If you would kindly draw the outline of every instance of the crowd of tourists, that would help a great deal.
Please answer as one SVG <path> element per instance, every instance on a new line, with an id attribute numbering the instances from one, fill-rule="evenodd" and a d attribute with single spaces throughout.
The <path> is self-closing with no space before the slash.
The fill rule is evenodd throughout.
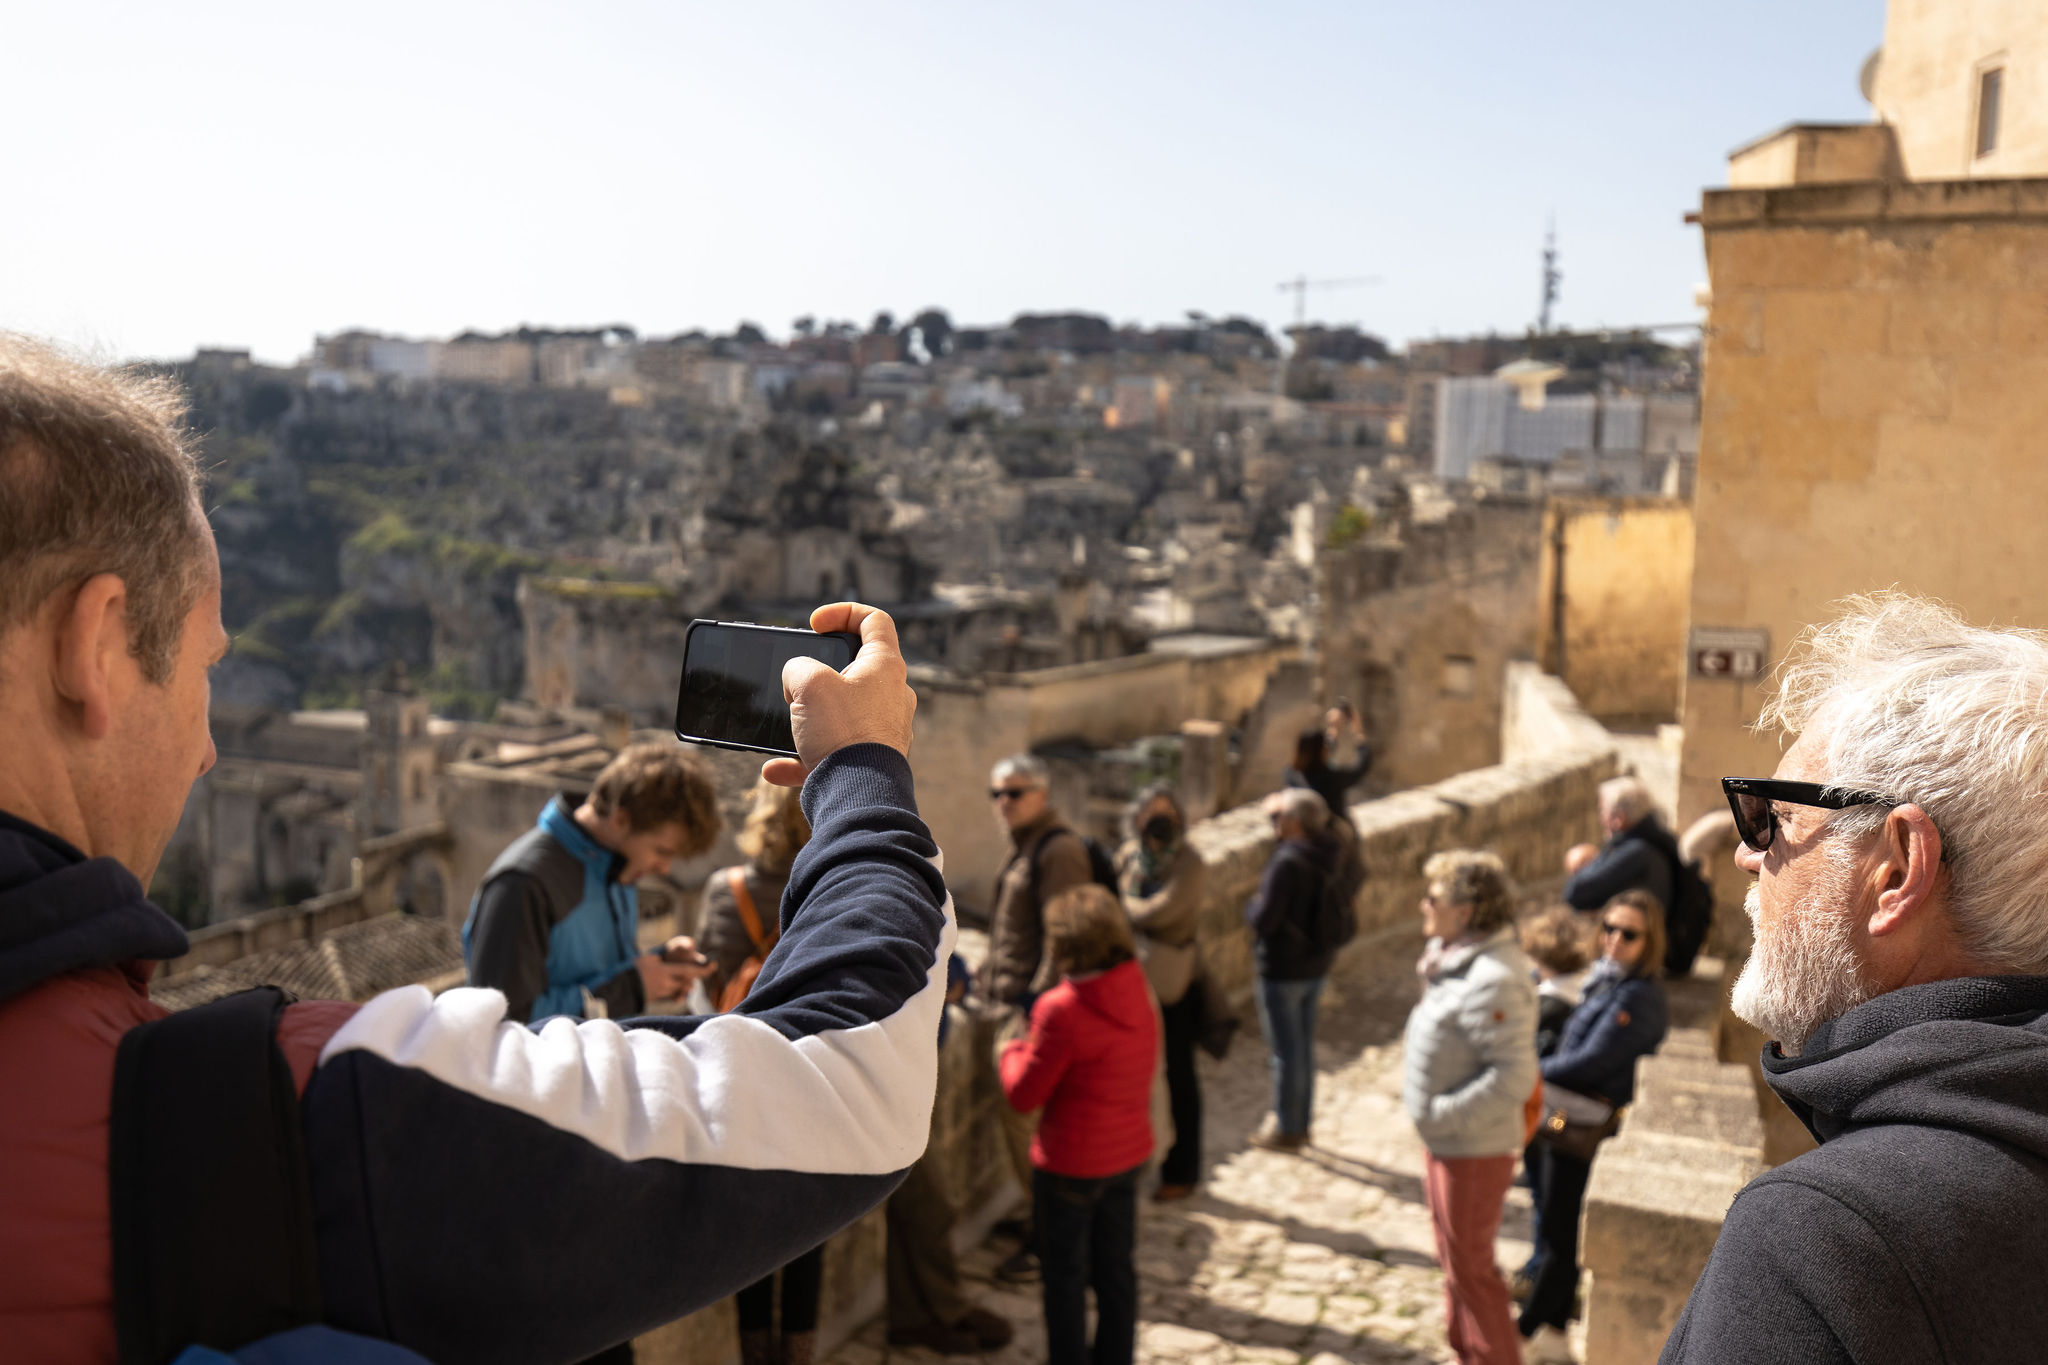
<path id="1" fill-rule="evenodd" d="M 734 868 L 711 878 L 704 931 L 640 949 L 636 881 L 712 844 L 720 821 L 707 773 L 674 748 L 628 747 L 577 797 L 552 801 L 484 879 L 463 934 L 474 990 L 393 989 L 364 1002 L 304 1001 L 268 986 L 175 1014 L 149 999 L 151 971 L 190 942 L 145 891 L 214 753 L 206 676 L 226 653 L 221 568 L 176 387 L 0 333 L 0 981 L 0 1335 L 7 1357 L 63 1365 L 168 1359 L 393 1365 L 629 1359 L 632 1337 L 734 1295 L 748 1364 L 802 1365 L 814 1352 L 825 1240 L 886 1203 L 890 1338 L 956 1353 L 994 1349 L 1011 1328 L 963 1297 L 931 1131 L 945 1008 L 970 988 L 936 846 L 918 813 L 909 758 L 915 702 L 890 616 L 853 602 L 819 607 L 810 625 L 861 640 L 843 673 L 806 659 L 787 666 L 796 755 L 765 763 Z M 1852 600 L 1794 650 L 1761 721 L 1794 737 L 1772 777 L 1724 777 L 1756 937 L 1731 1005 L 1767 1035 L 1762 1075 L 1821 1145 L 1745 1187 L 1662 1354 L 1666 1363 L 2028 1361 L 2048 1330 L 2048 1021 L 2048 636 L 1972 627 L 1940 603 L 1890 593 Z M 1659 976 L 1687 971 L 1705 933 L 1698 886 L 1636 783 L 1602 787 L 1603 846 L 1573 851 L 1563 905 L 1515 922 L 1515 889 L 1494 854 L 1448 849 L 1427 862 L 1419 999 L 1406 1028 L 1404 1101 L 1422 1140 L 1452 1347 L 1467 1365 L 1560 1357 L 1577 1279 L 1577 1221 L 1590 1170 L 1669 1014 Z M 1202 868 L 1170 791 L 1143 792 L 1113 856 L 1061 822 L 1043 763 L 1023 755 L 996 766 L 990 796 L 1011 837 L 976 999 L 996 1031 L 1009 1156 L 1031 1199 L 1007 1273 L 1040 1278 L 1051 1361 L 1125 1365 L 1134 1353 L 1138 1182 L 1158 1159 L 1154 1200 L 1184 1199 L 1202 1177 L 1196 1047 L 1221 1047 L 1232 1022 L 1196 951 Z M 1259 1146 L 1298 1151 L 1312 1141 L 1316 1002 L 1355 920 L 1361 863 L 1345 800 L 1368 760 L 1355 716 L 1338 707 L 1266 806 L 1276 848 L 1247 907 L 1274 1090 Z M 1537 1234 L 1518 1319 L 1492 1247 L 1519 1153 L 1535 1196 Z M 723 1009 L 647 1014 L 701 988 Z"/>

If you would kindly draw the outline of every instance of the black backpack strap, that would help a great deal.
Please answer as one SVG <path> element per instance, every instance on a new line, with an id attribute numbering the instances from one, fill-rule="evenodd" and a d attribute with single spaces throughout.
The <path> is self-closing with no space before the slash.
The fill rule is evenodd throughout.
<path id="1" fill-rule="evenodd" d="M 289 1065 L 275 1041 L 276 1022 L 292 996 L 276 987 L 260 987 L 136 1027 L 122 1037 L 113 1086 L 109 1159 L 116 1323 L 119 1365 L 162 1365 L 193 1344 L 231 1351 L 269 1334 L 319 1321 L 321 1311 L 312 1202 L 297 1092 Z"/>

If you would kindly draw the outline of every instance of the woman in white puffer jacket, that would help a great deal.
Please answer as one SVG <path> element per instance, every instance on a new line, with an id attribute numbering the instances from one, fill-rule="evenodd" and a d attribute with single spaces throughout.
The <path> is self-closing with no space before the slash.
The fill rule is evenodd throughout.
<path id="1" fill-rule="evenodd" d="M 1437 854 L 1424 866 L 1429 888 L 1421 906 L 1429 941 L 1417 968 L 1426 988 L 1405 1029 L 1404 1103 L 1428 1150 L 1424 1184 L 1445 1281 L 1447 1338 L 1462 1365 L 1518 1365 L 1521 1342 L 1510 1310 L 1509 1291 L 1494 1261 L 1494 1242 L 1518 1155 L 1526 1140 L 1524 1109 L 1537 1084 L 1535 1041 L 1538 1005 L 1531 963 L 1515 941 L 1513 886 L 1502 861 L 1494 854 L 1460 850 Z"/>

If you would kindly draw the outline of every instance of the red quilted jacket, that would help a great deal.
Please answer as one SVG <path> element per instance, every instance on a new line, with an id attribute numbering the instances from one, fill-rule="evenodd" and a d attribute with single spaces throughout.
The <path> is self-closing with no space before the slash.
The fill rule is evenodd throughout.
<path id="1" fill-rule="evenodd" d="M 1141 965 L 1132 960 L 1096 976 L 1065 980 L 1036 1001 L 1029 1037 L 1008 1044 L 1001 1057 L 1001 1078 L 1008 1103 L 1021 1112 L 1044 1108 L 1030 1154 L 1036 1167 L 1057 1174 L 1089 1179 L 1118 1174 L 1142 1165 L 1155 1150 L 1149 1107 L 1158 1049 L 1158 1018 Z"/>

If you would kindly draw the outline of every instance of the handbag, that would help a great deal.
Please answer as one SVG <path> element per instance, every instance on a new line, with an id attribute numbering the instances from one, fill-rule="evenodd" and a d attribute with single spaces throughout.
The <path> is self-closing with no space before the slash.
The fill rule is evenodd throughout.
<path id="1" fill-rule="evenodd" d="M 1225 1059 L 1241 1022 L 1224 993 L 1209 982 L 1205 975 L 1196 975 L 1188 989 L 1198 994 L 1196 1044 L 1218 1062 Z"/>
<path id="2" fill-rule="evenodd" d="M 1603 1099 L 1545 1082 L 1542 1088 L 1542 1117 L 1536 1130 L 1536 1140 L 1567 1156 L 1586 1162 L 1592 1161 L 1599 1144 L 1619 1129 L 1619 1110 Z"/>

